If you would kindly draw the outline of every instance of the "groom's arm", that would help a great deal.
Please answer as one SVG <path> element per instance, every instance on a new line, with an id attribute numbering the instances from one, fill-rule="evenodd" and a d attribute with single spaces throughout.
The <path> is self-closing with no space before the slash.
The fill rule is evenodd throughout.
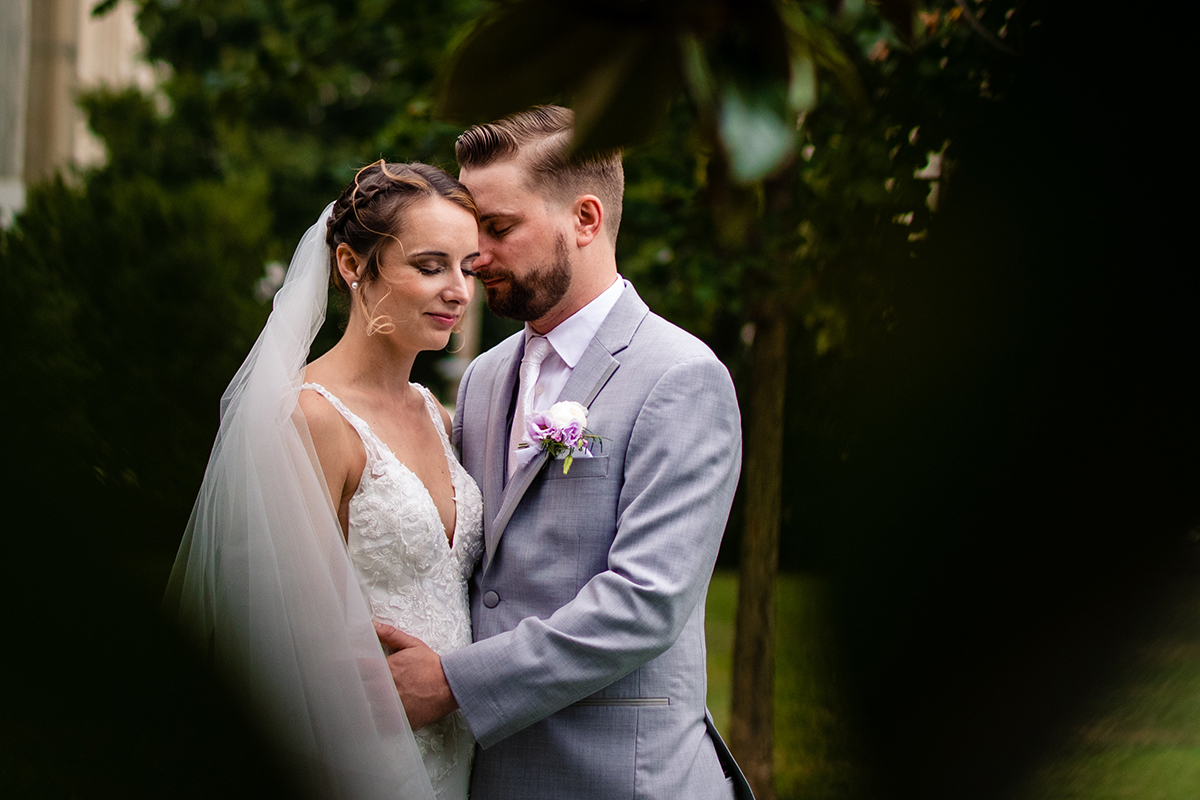
<path id="1" fill-rule="evenodd" d="M 623 483 L 616 510 L 617 530 L 609 552 L 608 569 L 593 577 L 574 598 L 547 619 L 527 618 L 511 630 L 473 644 L 440 660 L 451 696 L 462 709 L 475 736 L 485 747 L 599 690 L 663 653 L 674 643 L 705 592 L 719 548 L 740 468 L 740 419 L 732 383 L 724 366 L 711 355 L 682 362 L 663 374 L 647 398 L 634 424 L 624 463 Z"/>
<path id="2" fill-rule="evenodd" d="M 471 360 L 460 379 L 456 401 L 451 433 L 451 441 L 455 451 L 461 455 L 462 451 L 462 439 L 465 399 L 467 395 L 467 387 L 477 360 Z"/>

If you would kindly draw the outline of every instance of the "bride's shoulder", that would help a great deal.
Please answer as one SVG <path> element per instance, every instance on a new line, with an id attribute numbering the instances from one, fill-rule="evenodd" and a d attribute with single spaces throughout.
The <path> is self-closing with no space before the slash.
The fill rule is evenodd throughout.
<path id="1" fill-rule="evenodd" d="M 298 395 L 298 404 L 308 428 L 312 439 L 319 451 L 330 449 L 340 450 L 342 445 L 356 435 L 352 427 L 342 414 L 333 404 L 332 400 L 310 384 L 306 384 Z"/>
<path id="2" fill-rule="evenodd" d="M 316 425 L 328 424 L 341 418 L 341 415 L 326 396 L 317 388 L 318 384 L 306 383 L 302 387 L 298 397 L 298 404 L 310 428 Z"/>

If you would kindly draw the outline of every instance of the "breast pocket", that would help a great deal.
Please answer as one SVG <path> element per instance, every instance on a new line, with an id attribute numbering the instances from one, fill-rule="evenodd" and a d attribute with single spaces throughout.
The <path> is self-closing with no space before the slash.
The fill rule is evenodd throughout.
<path id="1" fill-rule="evenodd" d="M 554 480 L 567 480 L 598 477 L 607 477 L 610 458 L 606 456 L 587 458 L 574 458 L 566 474 L 563 473 L 563 467 L 564 459 L 552 459 L 547 462 L 545 478 L 547 481 Z"/>
<path id="2" fill-rule="evenodd" d="M 560 553 L 562 562 L 574 554 L 575 584 L 572 595 L 595 575 L 607 569 L 608 556 L 616 529 L 617 502 L 620 490 L 619 467 L 607 455 L 574 460 L 567 474 L 563 475 L 563 460 L 552 460 L 544 465 L 537 482 L 521 505 L 529 507 L 535 515 L 541 535 L 537 557 L 545 561 L 547 552 Z"/>

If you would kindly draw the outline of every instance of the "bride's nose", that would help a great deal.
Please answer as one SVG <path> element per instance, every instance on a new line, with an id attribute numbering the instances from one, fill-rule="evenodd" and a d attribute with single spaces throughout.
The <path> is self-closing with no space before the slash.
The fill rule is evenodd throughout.
<path id="1" fill-rule="evenodd" d="M 441 295 L 445 301 L 464 305 L 470 301 L 474 286 L 474 278 L 466 275 L 460 270 L 449 270 L 451 276 Z"/>

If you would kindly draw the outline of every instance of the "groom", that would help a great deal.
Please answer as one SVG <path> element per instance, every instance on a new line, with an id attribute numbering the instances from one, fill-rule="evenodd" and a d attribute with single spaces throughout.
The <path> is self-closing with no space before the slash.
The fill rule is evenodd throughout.
<path id="1" fill-rule="evenodd" d="M 442 658 L 411 637 L 384 627 L 380 638 L 400 650 L 388 659 L 414 729 L 460 708 L 479 743 L 470 790 L 473 800 L 508 798 L 647 798 L 711 800 L 750 796 L 749 789 L 706 713 L 704 601 L 740 470 L 740 418 L 729 373 L 703 343 L 654 314 L 616 270 L 615 247 L 624 183 L 620 153 L 571 158 L 572 112 L 548 105 L 469 129 L 456 142 L 462 182 L 472 191 L 480 212 L 480 258 L 474 265 L 494 312 L 526 321 L 525 329 L 473 361 L 461 381 L 454 426 L 455 443 L 485 496 L 485 554 L 469 585 L 475 644 Z M 589 456 L 577 452 L 569 470 L 531 441 L 522 420 L 567 399 L 588 407 L 587 430 L 601 438 Z"/>

